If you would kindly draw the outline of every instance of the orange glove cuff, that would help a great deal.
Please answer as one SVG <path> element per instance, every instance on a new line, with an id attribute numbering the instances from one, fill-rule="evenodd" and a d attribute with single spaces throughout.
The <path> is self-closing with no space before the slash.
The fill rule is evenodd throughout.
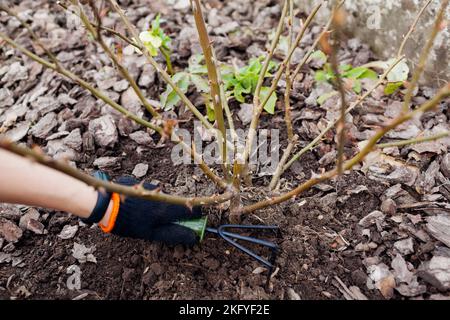
<path id="1" fill-rule="evenodd" d="M 120 202 L 120 195 L 116 193 L 112 193 L 112 194 L 111 198 L 113 202 L 113 206 L 109 219 L 107 226 L 103 225 L 99 223 L 100 228 L 106 233 L 110 233 L 114 228 L 117 217 L 119 212 Z"/>

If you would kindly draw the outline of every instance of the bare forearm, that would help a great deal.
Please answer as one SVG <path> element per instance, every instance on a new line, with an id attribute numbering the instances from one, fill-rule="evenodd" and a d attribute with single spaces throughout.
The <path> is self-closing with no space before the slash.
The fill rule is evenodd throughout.
<path id="1" fill-rule="evenodd" d="M 32 161 L 13 154 L 7 151 L 0 150 L 0 202 L 15 203 L 48 208 L 72 213 L 78 216 L 85 218 L 89 216 L 97 201 L 97 193 L 95 189 L 71 177 L 52 169 L 46 167 Z"/>

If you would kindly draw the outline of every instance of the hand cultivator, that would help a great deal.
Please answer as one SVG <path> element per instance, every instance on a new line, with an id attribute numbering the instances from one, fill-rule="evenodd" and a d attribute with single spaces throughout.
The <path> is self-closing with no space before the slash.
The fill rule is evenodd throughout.
<path id="1" fill-rule="evenodd" d="M 207 227 L 207 217 L 203 217 L 198 219 L 180 221 L 175 223 L 193 230 L 200 238 L 200 243 L 203 239 L 206 232 L 218 235 L 220 237 L 236 248 L 245 253 L 269 269 L 269 277 L 273 270 L 275 262 L 279 249 L 278 245 L 270 241 L 243 235 L 229 231 L 233 229 L 250 230 L 271 230 L 276 231 L 279 236 L 279 227 L 274 225 L 270 226 L 260 225 L 247 225 L 227 224 L 221 225 L 216 228 Z M 245 246 L 237 242 L 239 240 L 252 243 L 269 248 L 270 252 L 269 259 L 266 259 L 256 253 Z"/>

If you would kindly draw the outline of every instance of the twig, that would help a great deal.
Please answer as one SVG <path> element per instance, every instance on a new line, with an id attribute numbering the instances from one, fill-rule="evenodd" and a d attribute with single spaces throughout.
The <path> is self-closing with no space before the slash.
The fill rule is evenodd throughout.
<path id="1" fill-rule="evenodd" d="M 0 33 L 0 38 L 2 38 L 10 45 L 23 53 L 33 60 L 50 69 L 55 71 L 77 83 L 82 87 L 89 91 L 91 94 L 100 99 L 128 118 L 143 126 L 156 131 L 162 136 L 166 134 L 163 128 L 156 126 L 134 114 L 115 102 L 102 92 L 96 89 L 88 83 L 62 66 L 57 66 L 38 56 L 32 52 L 19 45 L 13 40 L 1 32 Z M 221 188 L 227 188 L 228 185 L 219 177 L 213 173 L 211 169 L 202 161 L 200 156 L 191 148 L 188 149 L 190 155 L 199 162 L 199 166 L 207 176 Z M 181 140 L 177 142 L 181 143 Z"/>
<path id="2" fill-rule="evenodd" d="M 90 2 L 93 11 L 96 17 L 97 21 L 97 30 L 95 30 L 93 26 L 90 22 L 81 5 L 77 5 L 80 11 L 80 18 L 90 34 L 94 37 L 118 69 L 120 73 L 129 83 L 139 99 L 146 109 L 150 112 L 152 116 L 157 118 L 161 117 L 151 104 L 147 100 L 137 84 L 126 68 L 122 64 L 117 57 L 105 42 L 101 34 L 101 18 L 99 14 L 98 10 L 92 2 Z"/>
<path id="3" fill-rule="evenodd" d="M 405 140 L 391 142 L 379 144 L 375 146 L 380 149 L 392 147 L 396 147 L 408 145 L 437 140 L 450 135 L 450 132 L 446 131 L 438 134 L 426 137 L 421 137 Z"/>
<path id="4" fill-rule="evenodd" d="M 269 185 L 269 190 L 274 190 L 276 187 L 283 171 L 284 166 L 288 159 L 298 139 L 298 135 L 295 135 L 289 142 L 288 146 L 287 147 L 284 151 L 283 155 L 276 169 Z"/>
<path id="5" fill-rule="evenodd" d="M 292 73 L 291 77 L 292 85 L 301 69 L 305 64 L 308 60 L 318 45 L 321 39 L 328 34 L 333 20 L 334 12 L 337 10 L 344 4 L 345 0 L 341 0 L 335 8 L 334 8 L 330 18 L 329 19 L 322 32 L 316 39 L 308 51 L 297 66 L 293 73 Z"/>
<path id="6" fill-rule="evenodd" d="M 286 67 L 290 62 L 293 54 L 295 50 L 298 46 L 304 35 L 306 31 L 309 26 L 324 2 L 325 1 L 321 1 L 318 5 L 315 6 L 303 25 L 297 36 L 286 57 L 280 65 L 275 76 L 273 80 L 269 91 L 267 95 L 257 109 L 258 113 L 257 119 L 259 119 L 259 116 L 262 111 L 270 98 L 271 94 L 276 90 L 278 83 Z"/>
<path id="7" fill-rule="evenodd" d="M 420 107 L 406 114 L 401 114 L 386 125 L 378 130 L 361 151 L 352 158 L 344 163 L 343 170 L 350 170 L 355 165 L 360 162 L 372 151 L 376 144 L 386 133 L 412 118 L 419 116 L 435 107 L 440 101 L 450 96 L 450 84 L 448 84 L 442 88 L 434 98 L 421 105 Z M 336 168 L 320 175 L 316 175 L 289 192 L 282 195 L 265 200 L 256 203 L 242 208 L 240 213 L 249 213 L 259 209 L 286 201 L 298 195 L 319 183 L 332 178 L 337 175 L 337 170 Z"/>
<path id="8" fill-rule="evenodd" d="M 365 99 L 371 95 L 373 91 L 377 89 L 381 85 L 382 85 L 385 79 L 389 73 L 398 63 L 404 59 L 403 56 L 396 59 L 385 71 L 380 77 L 376 84 L 371 87 L 367 92 L 361 96 L 350 106 L 346 110 L 346 114 L 348 113 L 361 104 Z M 312 141 L 306 146 L 294 155 L 288 163 L 284 166 L 283 171 L 284 172 L 296 161 L 305 153 L 312 149 L 319 143 L 326 133 L 332 129 L 337 123 L 339 119 L 337 119 L 332 122 L 330 122 L 326 128 Z"/>
<path id="9" fill-rule="evenodd" d="M 225 178 L 227 179 L 229 170 L 227 158 L 227 142 L 225 122 L 224 120 L 222 103 L 220 86 L 218 74 L 220 72 L 214 58 L 212 45 L 209 38 L 200 3 L 200 0 L 191 0 L 191 4 L 201 47 L 203 52 L 207 69 L 210 87 L 211 87 L 210 92 L 214 108 L 215 116 L 219 130 L 221 134 L 217 136 L 218 141 L 222 146 L 222 164 Z"/>
<path id="10" fill-rule="evenodd" d="M 96 24 L 95 22 L 89 21 L 91 25 L 95 28 L 100 28 L 100 29 L 109 33 L 119 38 L 130 45 L 134 46 L 137 49 L 142 52 L 142 51 L 146 49 L 143 48 L 134 41 L 117 31 L 111 28 L 103 26 L 103 25 Z M 168 52 L 162 46 L 158 49 L 166 61 L 167 71 L 170 75 L 173 75 L 173 67 L 170 58 L 169 52 Z M 76 12 L 71 10 L 65 5 L 60 1 L 57 1 L 57 4 L 65 10 L 68 11 L 77 16 L 81 19 L 80 15 Z"/>
<path id="11" fill-rule="evenodd" d="M 284 150 L 283 155 L 272 177 L 271 181 L 269 185 L 269 190 L 273 190 L 277 186 L 283 167 L 288 159 L 298 139 L 298 135 L 294 137 L 294 133 L 292 124 L 290 99 L 291 83 L 290 68 L 290 64 L 287 64 L 285 73 L 286 83 L 286 87 L 284 96 L 285 114 L 285 121 L 287 133 L 288 141 L 288 147 Z M 288 28 L 289 32 L 288 39 L 288 48 L 290 49 L 292 45 L 293 31 L 293 0 L 289 0 L 289 11 Z"/>
<path id="12" fill-rule="evenodd" d="M 207 197 L 189 197 L 191 198 L 170 195 L 162 193 L 158 190 L 147 191 L 142 185 L 130 186 L 126 186 L 102 180 L 97 179 L 87 174 L 82 172 L 65 162 L 56 160 L 40 152 L 24 147 L 19 146 L 11 142 L 4 138 L 0 138 L 0 149 L 5 149 L 18 155 L 33 159 L 36 162 L 64 173 L 97 189 L 102 189 L 112 192 L 116 192 L 123 195 L 137 197 L 149 200 L 164 202 L 192 207 L 198 205 L 202 205 L 217 204 L 229 200 L 233 195 L 233 191 L 228 191 L 220 195 L 214 195 Z"/>
<path id="13" fill-rule="evenodd" d="M 290 97 L 291 89 L 292 83 L 291 85 L 290 66 L 289 62 L 286 67 L 285 75 L 286 81 L 286 87 L 284 96 L 285 114 L 285 119 L 288 141 L 292 140 L 294 135 L 292 123 L 291 110 Z M 294 19 L 293 11 L 293 0 L 288 0 L 289 4 L 289 12 L 288 27 L 289 31 L 288 40 L 288 48 L 291 48 L 293 39 L 293 17 Z"/>
<path id="14" fill-rule="evenodd" d="M 68 70 L 62 66 L 58 67 L 54 64 L 46 60 L 41 58 L 32 52 L 21 46 L 2 32 L 0 32 L 0 38 L 2 38 L 11 46 L 16 49 L 20 51 L 31 59 L 41 64 L 46 67 L 55 71 L 77 83 L 82 87 L 89 91 L 89 92 L 109 105 L 122 114 L 126 117 L 131 119 L 137 123 L 151 129 L 157 131 L 160 135 L 164 135 L 163 129 L 141 118 L 135 114 L 129 111 L 120 105 L 110 98 L 104 93 L 96 89 L 91 85 L 87 82 Z"/>
<path id="15" fill-rule="evenodd" d="M 284 0 L 284 4 L 277 28 L 269 50 L 265 58 L 259 75 L 257 84 L 255 90 L 253 101 L 254 107 L 255 109 L 259 105 L 261 89 L 266 74 L 271 60 L 273 56 L 283 30 L 284 22 L 289 6 L 290 0 Z"/>
<path id="16" fill-rule="evenodd" d="M 397 57 L 401 56 L 403 53 L 404 48 L 407 42 L 411 35 L 414 31 L 417 25 L 420 18 L 423 14 L 426 9 L 432 1 L 433 0 L 427 0 L 426 2 L 417 15 L 414 21 L 406 35 L 405 35 L 403 40 L 401 44 L 397 53 Z"/>
<path id="17" fill-rule="evenodd" d="M 207 129 L 213 129 L 213 126 L 211 124 L 193 104 L 181 90 L 173 81 L 168 73 L 153 59 L 148 50 L 143 44 L 139 37 L 135 27 L 132 25 L 121 8 L 118 4 L 116 0 L 108 0 L 114 10 L 118 13 L 126 27 L 131 34 L 136 40 L 139 46 L 143 48 L 142 52 L 149 62 L 162 77 L 165 82 L 174 90 L 183 102 L 191 111 L 203 124 Z"/>
<path id="18" fill-rule="evenodd" d="M 317 46 L 319 42 L 326 33 L 328 33 L 328 29 L 329 29 L 333 20 L 334 12 L 341 7 L 345 0 L 341 0 L 335 8 L 333 12 L 331 17 L 325 27 L 323 31 L 315 41 L 301 61 L 297 66 L 294 72 L 290 76 L 289 71 L 289 65 L 286 66 L 286 79 L 285 102 L 285 119 L 288 135 L 289 140 L 293 140 L 289 136 L 289 135 L 293 136 L 292 122 L 290 118 L 290 90 L 292 86 L 294 81 L 300 70 L 309 58 Z M 277 167 L 269 185 L 269 190 L 274 190 L 282 174 L 285 170 L 285 165 L 298 139 L 296 135 L 295 142 L 290 141 Z"/>
<path id="19" fill-rule="evenodd" d="M 256 107 L 255 108 L 252 120 L 250 124 L 249 132 L 247 138 L 246 142 L 246 146 L 244 150 L 243 160 L 245 164 L 245 168 L 248 168 L 248 159 L 256 134 L 256 130 L 258 126 L 260 116 L 264 107 L 268 101 L 270 97 L 276 89 L 279 81 L 288 63 L 290 63 L 291 58 L 294 51 L 298 46 L 310 24 L 320 8 L 323 4 L 322 0 L 318 5 L 314 7 L 313 11 L 311 12 L 297 36 L 285 59 L 280 65 L 276 74 L 275 75 L 268 93 L 264 100 Z"/>
<path id="20" fill-rule="evenodd" d="M 434 41 L 441 28 L 441 24 L 444 18 L 445 11 L 447 6 L 448 6 L 449 0 L 443 0 L 440 8 L 437 14 L 434 25 L 432 29 L 431 33 L 427 39 L 428 39 L 419 59 L 419 62 L 414 72 L 411 80 L 408 85 L 403 104 L 403 112 L 407 112 L 409 110 L 414 90 L 424 70 L 426 62 L 434 43 Z"/>
<path id="21" fill-rule="evenodd" d="M 55 65 L 55 66 L 59 68 L 59 62 L 55 55 L 42 43 L 40 39 L 32 29 L 29 24 L 22 19 L 13 11 L 6 7 L 2 5 L 0 5 L 0 11 L 4 11 L 8 14 L 16 18 L 21 24 L 24 28 L 26 28 L 29 33 L 33 39 L 44 51 L 49 58 Z"/>
<path id="22" fill-rule="evenodd" d="M 343 172 L 344 151 L 345 141 L 345 132 L 346 100 L 346 95 L 344 87 L 343 82 L 339 69 L 337 56 L 340 45 L 341 32 L 344 16 L 343 18 L 344 12 L 340 9 L 334 11 L 332 23 L 335 33 L 334 31 L 335 38 L 333 43 L 330 47 L 330 49 L 328 53 L 330 58 L 331 67 L 333 71 L 335 79 L 335 83 L 340 96 L 340 116 L 337 123 L 336 129 L 338 138 L 337 141 L 337 171 L 340 176 Z"/>

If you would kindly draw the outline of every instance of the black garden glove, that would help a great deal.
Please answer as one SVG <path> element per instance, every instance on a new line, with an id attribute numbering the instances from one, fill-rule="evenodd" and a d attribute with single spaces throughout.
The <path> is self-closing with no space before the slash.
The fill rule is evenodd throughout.
<path id="1" fill-rule="evenodd" d="M 187 207 L 160 202 L 146 200 L 127 196 L 124 201 L 120 203 L 116 219 L 113 227 L 111 233 L 121 236 L 148 240 L 162 242 L 170 245 L 183 244 L 191 246 L 197 243 L 198 239 L 194 231 L 185 227 L 172 223 L 177 221 L 202 217 L 200 207 L 195 207 L 191 210 Z M 124 185 L 131 186 L 138 184 L 138 181 L 131 177 L 122 177 L 118 179 L 117 183 Z M 150 190 L 158 187 L 149 183 L 144 183 L 144 188 Z M 99 193 L 99 202 L 102 197 L 112 196 Z M 99 203 L 97 205 L 91 216 L 94 216 Z M 92 220 L 87 222 L 99 222 Z"/>

